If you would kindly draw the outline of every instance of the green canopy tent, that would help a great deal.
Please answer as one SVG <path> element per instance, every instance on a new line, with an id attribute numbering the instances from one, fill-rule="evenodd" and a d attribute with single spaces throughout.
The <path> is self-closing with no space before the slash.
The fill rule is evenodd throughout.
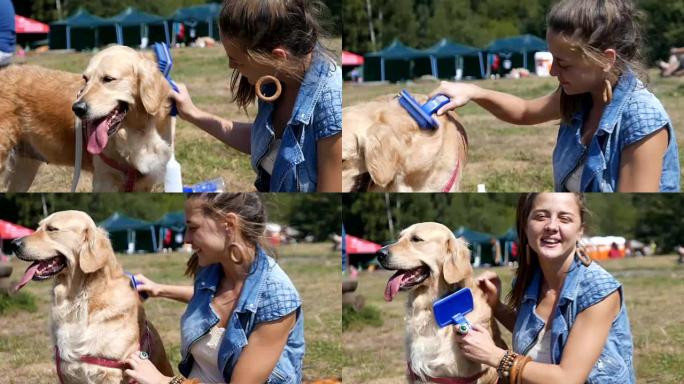
<path id="1" fill-rule="evenodd" d="M 491 64 L 489 58 L 491 54 L 511 55 L 512 64 L 512 68 L 523 67 L 534 73 L 535 69 L 534 54 L 539 51 L 548 51 L 548 46 L 546 41 L 536 36 L 529 34 L 495 40 L 488 45 L 484 50 L 488 53 L 487 60 L 488 73 Z"/>
<path id="2" fill-rule="evenodd" d="M 217 3 L 206 4 L 193 6 L 178 9 L 169 19 L 173 22 L 185 25 L 187 31 L 194 29 L 196 36 L 208 36 L 218 40 L 219 38 L 219 29 L 217 19 L 221 9 L 221 5 Z M 185 36 L 189 36 L 188 32 Z"/>
<path id="3" fill-rule="evenodd" d="M 167 248 L 176 249 L 182 246 L 183 242 L 183 236 L 186 228 L 185 215 L 183 211 L 179 211 L 165 214 L 159 221 L 153 224 L 159 228 L 158 235 L 159 233 L 158 242 L 159 248 Z M 165 238 L 170 237 L 170 241 L 165 244 Z M 177 241 L 180 234 L 180 241 Z"/>
<path id="4" fill-rule="evenodd" d="M 394 82 L 405 81 L 413 78 L 412 65 L 413 60 L 420 57 L 429 58 L 429 55 L 415 49 L 407 47 L 396 38 L 392 43 L 381 51 L 369 53 L 364 56 L 365 60 L 364 67 L 364 81 L 387 81 Z"/>
<path id="5" fill-rule="evenodd" d="M 475 77 L 484 78 L 485 72 L 482 51 L 477 48 L 456 43 L 444 38 L 431 47 L 421 51 L 429 57 L 415 59 L 415 64 L 414 75 L 419 76 L 428 73 L 437 78 L 442 78 L 451 79 L 456 78 L 460 69 L 462 79 L 463 77 Z"/>
<path id="6" fill-rule="evenodd" d="M 115 43 L 132 47 L 138 47 L 143 45 L 143 38 L 147 38 L 147 46 L 155 42 L 165 42 L 170 45 L 171 40 L 168 25 L 166 20 L 160 16 L 155 15 L 139 11 L 129 6 L 127 9 L 117 15 L 105 20 L 107 22 L 115 26 L 115 35 L 103 35 L 103 44 Z"/>
<path id="7" fill-rule="evenodd" d="M 453 232 L 456 237 L 463 237 L 468 243 L 471 250 L 471 261 L 474 266 L 479 266 L 485 264 L 494 265 L 495 261 L 495 254 L 494 243 L 496 243 L 496 237 L 492 235 L 472 230 L 471 230 L 462 226 Z"/>
<path id="8" fill-rule="evenodd" d="M 66 19 L 50 23 L 50 31 L 48 36 L 49 46 L 50 49 L 70 49 L 81 50 L 94 48 L 102 44 L 99 35 L 101 29 L 105 32 L 115 32 L 114 25 L 99 17 L 93 15 L 83 9 L 79 9 L 76 13 Z"/>
<path id="9" fill-rule="evenodd" d="M 142 220 L 131 218 L 117 212 L 98 224 L 101 227 L 108 231 L 110 236 L 110 241 L 115 252 L 124 252 L 128 253 L 141 252 L 156 252 L 158 248 L 155 233 L 155 229 L 153 224 Z"/>

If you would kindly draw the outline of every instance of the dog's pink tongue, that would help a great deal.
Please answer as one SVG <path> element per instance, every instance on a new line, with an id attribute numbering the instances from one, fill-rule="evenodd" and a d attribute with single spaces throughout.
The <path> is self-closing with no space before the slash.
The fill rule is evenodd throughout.
<path id="1" fill-rule="evenodd" d="M 108 135 L 108 126 L 109 118 L 105 117 L 98 121 L 92 121 L 87 123 L 88 140 L 87 147 L 88 152 L 94 155 L 99 155 L 103 151 L 107 144 L 109 136 Z M 96 125 L 93 130 L 92 125 Z"/>
<path id="2" fill-rule="evenodd" d="M 35 262 L 29 266 L 26 270 L 24 275 L 21 279 L 19 283 L 15 286 L 14 291 L 18 291 L 30 281 L 31 281 L 37 270 L 39 265 L 39 262 Z"/>
<path id="3" fill-rule="evenodd" d="M 400 285 L 403 279 L 405 271 L 398 271 L 389 279 L 385 290 L 384 297 L 386 301 L 391 302 L 398 292 L 400 288 Z"/>

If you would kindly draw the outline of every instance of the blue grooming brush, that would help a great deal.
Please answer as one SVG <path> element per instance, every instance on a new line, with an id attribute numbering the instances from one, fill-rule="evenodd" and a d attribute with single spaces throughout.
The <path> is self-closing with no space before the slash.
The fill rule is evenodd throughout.
<path id="1" fill-rule="evenodd" d="M 433 305 L 433 311 L 437 324 L 442 328 L 451 325 L 456 325 L 456 330 L 461 334 L 466 334 L 470 328 L 470 324 L 464 316 L 474 309 L 474 303 L 472 293 L 469 288 L 464 288 L 456 292 L 434 302 Z"/>
<path id="2" fill-rule="evenodd" d="M 438 128 L 438 122 L 431 116 L 451 100 L 443 94 L 439 94 L 428 100 L 425 104 L 421 105 L 416 101 L 406 89 L 403 89 L 399 95 L 399 103 L 410 115 L 418 124 L 421 129 L 434 129 Z"/>
<path id="3" fill-rule="evenodd" d="M 136 290 L 143 300 L 145 300 L 150 296 L 145 292 L 138 292 L 137 290 L 137 286 L 142 285 L 143 285 L 143 283 L 137 280 L 134 276 L 134 275 L 128 272 L 124 272 L 130 280 L 131 285 L 134 290 Z"/>
<path id="4" fill-rule="evenodd" d="M 178 89 L 175 83 L 171 80 L 170 73 L 173 67 L 173 61 L 169 49 L 168 45 L 165 43 L 154 43 L 153 49 L 157 58 L 158 67 L 175 92 L 178 93 Z M 177 109 L 175 103 L 173 103 L 170 114 L 172 116 L 177 116 Z"/>

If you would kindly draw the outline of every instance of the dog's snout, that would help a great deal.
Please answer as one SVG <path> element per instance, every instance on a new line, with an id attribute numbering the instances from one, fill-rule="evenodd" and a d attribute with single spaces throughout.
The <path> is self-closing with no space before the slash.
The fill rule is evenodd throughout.
<path id="1" fill-rule="evenodd" d="M 11 242 L 14 247 L 18 248 L 22 248 L 24 243 L 24 238 L 22 237 L 23 238 L 18 238 L 14 240 Z"/>
<path id="2" fill-rule="evenodd" d="M 385 260 L 389 255 L 388 247 L 386 246 L 384 247 L 383 247 L 376 252 L 376 256 L 379 262 L 382 263 L 385 261 Z"/>
<path id="3" fill-rule="evenodd" d="M 86 102 L 82 101 L 77 101 L 72 105 L 72 109 L 75 114 L 79 117 L 83 117 L 87 114 L 88 110 L 88 105 Z"/>

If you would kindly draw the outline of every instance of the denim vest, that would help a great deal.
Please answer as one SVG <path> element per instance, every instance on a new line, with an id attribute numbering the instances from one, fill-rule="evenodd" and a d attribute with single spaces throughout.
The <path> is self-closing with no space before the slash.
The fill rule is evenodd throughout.
<path id="1" fill-rule="evenodd" d="M 272 119 L 274 105 L 258 100 L 258 113 L 255 119 L 251 133 L 251 165 L 257 173 L 256 187 L 259 192 L 315 192 L 317 187 L 318 166 L 317 161 L 317 140 L 341 133 L 342 82 L 341 69 L 317 49 L 314 52 L 311 64 L 304 77 L 290 118 L 283 132 L 282 138 L 271 176 L 259 166 L 275 137 Z M 274 83 L 263 85 L 263 93 L 268 95 L 274 92 Z"/>
<path id="2" fill-rule="evenodd" d="M 613 92 L 613 96 L 603 113 L 597 130 L 587 148 L 581 142 L 581 129 L 590 106 L 586 105 L 572 116 L 570 123 L 561 123 L 553 156 L 554 186 L 556 191 L 566 191 L 564 182 L 581 161 L 586 151 L 586 162 L 584 166 L 580 183 L 582 192 L 617 192 L 622 150 L 627 146 L 641 140 L 666 125 L 669 135 L 669 142 L 664 156 L 659 186 L 660 192 L 678 192 L 680 188 L 680 167 L 678 157 L 678 148 L 673 127 L 669 117 L 659 100 L 645 88 L 632 72 L 627 72 L 619 80 Z"/>
<path id="3" fill-rule="evenodd" d="M 285 348 L 267 381 L 267 384 L 300 383 L 302 376 L 302 362 L 305 350 L 303 316 L 299 294 L 288 277 L 275 261 L 258 248 L 257 256 L 245 281 L 237 304 L 226 325 L 226 329 L 218 351 L 218 367 L 224 378 L 228 383 L 242 351 L 248 343 L 249 336 L 259 323 L 276 320 L 296 310 L 297 319 L 294 328 L 290 331 Z M 178 370 L 187 377 L 191 371 L 194 360 L 190 350 L 193 343 L 206 334 L 218 323 L 219 318 L 210 305 L 223 274 L 221 264 L 213 264 L 199 270 L 194 285 L 194 293 L 181 320 L 181 360 Z"/>
<path id="4" fill-rule="evenodd" d="M 14 53 L 16 44 L 15 21 L 15 11 L 11 0 L 0 0 L 0 51 L 7 53 Z"/>
<path id="5" fill-rule="evenodd" d="M 551 336 L 551 354 L 553 364 L 559 364 L 571 329 L 578 314 L 585 309 L 601 301 L 610 294 L 618 290 L 622 291 L 620 283 L 611 275 L 595 262 L 586 267 L 576 258 L 566 276 L 557 305 L 552 315 Z M 632 362 L 632 337 L 624 299 L 622 299 L 619 314 L 613 321 L 605 346 L 585 383 L 594 384 L 632 384 L 636 382 Z M 513 335 L 513 350 L 524 355 L 532 348 L 545 324 L 535 313 L 542 279 L 541 269 L 537 268 L 529 285 L 526 289 L 519 308 Z"/>

